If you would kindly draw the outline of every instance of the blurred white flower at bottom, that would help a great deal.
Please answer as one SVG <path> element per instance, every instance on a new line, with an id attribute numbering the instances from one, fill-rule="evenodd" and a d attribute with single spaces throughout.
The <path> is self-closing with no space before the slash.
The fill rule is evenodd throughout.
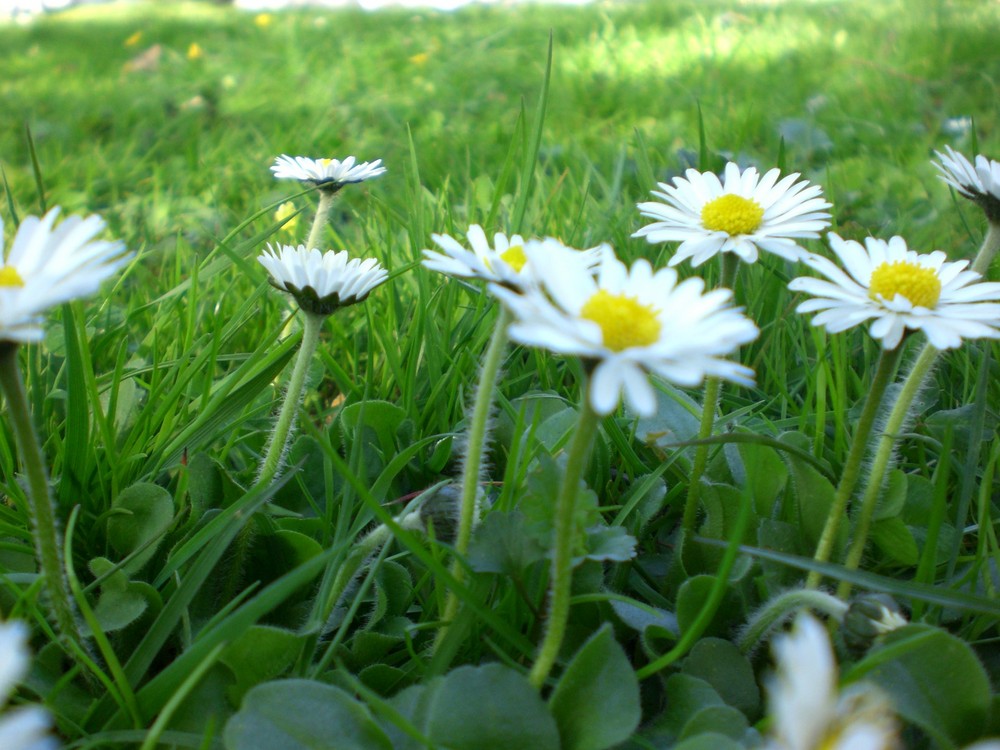
<path id="1" fill-rule="evenodd" d="M 24 677 L 30 664 L 30 655 L 27 644 L 28 630 L 23 622 L 0 622 L 0 747 L 4 750 L 54 750 L 60 746 L 57 740 L 49 734 L 52 722 L 48 713 L 42 707 L 30 706 L 7 708 L 6 704 L 16 686 Z"/>

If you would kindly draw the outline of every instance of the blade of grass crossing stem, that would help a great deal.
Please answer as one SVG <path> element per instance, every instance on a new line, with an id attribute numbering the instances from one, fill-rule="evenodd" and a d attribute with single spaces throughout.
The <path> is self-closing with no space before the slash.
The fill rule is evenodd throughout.
<path id="1" fill-rule="evenodd" d="M 25 133 L 38 198 L 40 211 L 44 215 L 47 211 L 47 202 L 41 168 L 29 123 L 25 123 Z"/>
<path id="2" fill-rule="evenodd" d="M 521 231 L 539 151 L 544 123 L 551 74 L 553 54 L 553 36 L 550 31 L 545 72 L 543 79 L 541 92 L 530 132 L 521 173 L 521 182 L 512 213 L 510 231 L 516 233 Z"/>

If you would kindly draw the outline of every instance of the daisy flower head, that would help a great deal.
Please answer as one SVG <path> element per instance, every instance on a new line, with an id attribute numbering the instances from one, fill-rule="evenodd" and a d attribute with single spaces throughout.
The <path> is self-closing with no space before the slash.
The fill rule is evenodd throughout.
<path id="1" fill-rule="evenodd" d="M 800 179 L 796 172 L 779 180 L 780 170 L 772 169 L 761 177 L 753 166 L 741 171 L 734 162 L 726 165 L 722 181 L 713 173 L 688 169 L 683 177 L 675 177 L 672 184 L 658 183 L 661 190 L 651 193 L 661 200 L 637 204 L 641 214 L 656 220 L 634 233 L 633 237 L 645 237 L 652 243 L 675 241 L 681 243 L 668 264 L 672 266 L 690 258 L 693 266 L 698 266 L 719 253 L 730 252 L 749 264 L 756 261 L 761 249 L 792 261 L 799 260 L 805 253 L 795 240 L 819 237 L 820 231 L 829 226 L 831 204 L 821 198 L 822 188 Z"/>
<path id="2" fill-rule="evenodd" d="M 362 182 L 381 175 L 387 171 L 381 164 L 381 158 L 371 162 L 356 163 L 355 157 L 350 156 L 343 160 L 328 158 L 315 159 L 298 156 L 280 155 L 271 169 L 276 179 L 292 179 L 314 185 L 324 192 L 335 193 L 347 184 Z"/>
<path id="3" fill-rule="evenodd" d="M 0 341 L 9 342 L 37 341 L 43 338 L 43 312 L 56 305 L 95 293 L 102 281 L 122 267 L 133 256 L 125 252 L 123 242 L 93 239 L 106 227 L 104 221 L 95 215 L 87 217 L 70 216 L 55 226 L 60 209 L 54 208 L 42 217 L 28 216 L 21 222 L 9 250 L 4 252 L 0 268 Z M 0 237 L 3 237 L 3 222 L 0 218 Z"/>
<path id="4" fill-rule="evenodd" d="M 867 237 L 864 245 L 829 233 L 828 238 L 830 246 L 847 271 L 823 256 L 809 255 L 804 262 L 827 279 L 797 277 L 789 283 L 789 290 L 805 292 L 815 297 L 801 303 L 796 310 L 801 313 L 819 312 L 811 322 L 835 334 L 871 319 L 870 333 L 887 350 L 896 349 L 907 330 L 922 330 L 936 349 L 956 348 L 967 338 L 1000 338 L 1000 283 L 979 281 L 982 276 L 967 269 L 968 260 L 949 262 L 942 250 L 922 255 L 908 249 L 903 238 L 896 236 L 887 241 Z"/>
<path id="5" fill-rule="evenodd" d="M 515 317 L 508 331 L 513 341 L 583 358 L 591 368 L 590 404 L 600 416 L 612 413 L 622 397 L 637 414 L 648 416 L 656 411 L 656 396 L 648 376 L 653 373 L 681 386 L 697 386 L 708 374 L 750 385 L 754 374 L 748 367 L 723 359 L 741 345 L 757 338 L 758 328 L 738 310 L 729 306 L 732 291 L 721 288 L 704 293 L 704 280 L 695 277 L 679 282 L 677 272 L 668 268 L 654 271 L 646 260 L 639 260 L 628 269 L 607 246 L 601 252 L 596 272 L 579 253 L 538 244 L 525 247 L 537 283 L 519 293 L 495 283 L 489 289 L 502 300 Z"/>
<path id="6" fill-rule="evenodd" d="M 349 258 L 347 251 L 322 253 L 317 249 L 307 249 L 304 245 L 272 247 L 269 242 L 268 247 L 257 259 L 271 275 L 270 283 L 277 288 L 292 295 L 304 311 L 312 314 L 328 316 L 338 308 L 363 301 L 373 290 L 387 279 L 387 271 L 373 258 L 365 259 Z"/>
<path id="7" fill-rule="evenodd" d="M 516 234 L 509 237 L 502 233 L 495 233 L 492 246 L 481 225 L 471 225 L 466 235 L 468 247 L 449 235 L 433 234 L 432 239 L 442 252 L 424 249 L 424 267 L 455 277 L 477 279 L 502 285 L 517 290 L 532 282 L 532 268 L 526 249 L 533 246 L 539 253 L 567 251 L 578 254 L 592 267 L 596 264 L 605 246 L 600 246 L 586 250 L 575 250 L 552 238 L 525 241 L 521 235 Z"/>
<path id="8" fill-rule="evenodd" d="M 976 155 L 975 166 L 962 154 L 956 151 L 949 146 L 945 146 L 945 153 L 935 152 L 939 160 L 933 163 L 940 173 L 940 178 L 962 195 L 974 202 L 982 208 L 991 222 L 1000 222 L 1000 162 L 988 159 L 985 155 Z"/>
<path id="9" fill-rule="evenodd" d="M 25 677 L 30 664 L 30 656 L 27 643 L 28 631 L 24 623 L 15 621 L 5 622 L 0 621 L 0 713 L 0 746 L 6 750 L 55 750 L 58 746 L 56 739 L 49 734 L 51 720 L 47 712 L 36 706 L 19 707 L 12 710 L 3 710 L 17 684 Z"/>
<path id="10" fill-rule="evenodd" d="M 770 708 L 774 726 L 766 750 L 891 750 L 899 746 L 897 725 L 889 703 L 881 693 L 871 686 L 860 684 L 841 692 L 838 688 L 838 669 L 826 630 L 813 616 L 803 613 L 798 616 L 791 631 L 775 640 L 774 651 L 777 669 L 769 685 Z"/>

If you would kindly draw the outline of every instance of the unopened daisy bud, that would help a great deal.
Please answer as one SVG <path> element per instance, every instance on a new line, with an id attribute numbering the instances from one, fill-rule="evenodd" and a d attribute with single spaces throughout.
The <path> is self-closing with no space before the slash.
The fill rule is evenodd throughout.
<path id="1" fill-rule="evenodd" d="M 852 601 L 845 614 L 841 631 L 847 646 L 856 652 L 865 652 L 882 636 L 908 624 L 908 619 L 893 598 L 884 594 L 867 594 Z"/>
<path id="2" fill-rule="evenodd" d="M 381 267 L 376 259 L 350 259 L 347 251 L 322 253 L 317 249 L 307 249 L 304 245 L 272 247 L 269 243 L 268 248 L 257 259 L 271 274 L 270 283 L 278 289 L 292 295 L 305 312 L 326 317 L 340 307 L 363 301 L 372 290 L 387 280 L 388 272 Z"/>

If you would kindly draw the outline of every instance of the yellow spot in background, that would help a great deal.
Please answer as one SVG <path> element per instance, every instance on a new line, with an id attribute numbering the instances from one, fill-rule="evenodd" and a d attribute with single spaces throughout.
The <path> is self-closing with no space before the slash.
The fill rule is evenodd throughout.
<path id="1" fill-rule="evenodd" d="M 897 294 L 903 296 L 913 305 L 917 307 L 934 308 L 939 300 L 941 291 L 941 282 L 934 270 L 905 260 L 891 263 L 883 263 L 873 270 L 869 284 L 869 294 L 874 300 L 880 296 L 887 301 L 894 299 Z"/>
<path id="2" fill-rule="evenodd" d="M 199 44 L 195 43 L 191 43 L 188 48 L 187 53 L 187 58 L 190 60 L 196 60 L 202 58 L 204 55 L 204 50 Z"/>
<path id="3" fill-rule="evenodd" d="M 661 325 L 656 310 L 652 305 L 641 303 L 638 299 L 622 294 L 614 294 L 604 290 L 598 290 L 583 306 L 580 314 L 582 318 L 595 322 L 601 328 L 603 345 L 612 351 L 619 352 L 629 348 L 649 346 L 659 340 Z"/>
<path id="4" fill-rule="evenodd" d="M 420 66 L 425 64 L 429 59 L 429 54 L 426 52 L 421 52 L 411 56 L 409 59 L 409 62 L 414 65 Z"/>
<path id="5" fill-rule="evenodd" d="M 704 227 L 712 231 L 721 231 L 733 236 L 751 234 L 759 228 L 763 218 L 764 210 L 756 201 L 734 194 L 725 194 L 706 203 L 702 209 L 701 218 Z"/>
<path id="6" fill-rule="evenodd" d="M 261 29 L 265 29 L 269 27 L 273 24 L 274 18 L 272 14 L 264 12 L 255 16 L 254 21 L 255 25 Z"/>
<path id="7" fill-rule="evenodd" d="M 124 42 L 124 47 L 132 47 L 137 45 L 142 40 L 143 36 L 143 32 L 141 30 L 135 32 L 127 38 Z"/>
<path id="8" fill-rule="evenodd" d="M 4 287 L 8 288 L 15 287 L 24 287 L 24 282 L 21 276 L 15 267 L 5 265 L 0 268 L 0 287 Z"/>
<path id="9" fill-rule="evenodd" d="M 296 207 L 290 200 L 281 204 L 275 212 L 274 217 L 275 221 L 280 222 L 289 219 L 282 227 L 282 231 L 291 234 L 299 223 L 299 217 L 296 213 Z"/>

